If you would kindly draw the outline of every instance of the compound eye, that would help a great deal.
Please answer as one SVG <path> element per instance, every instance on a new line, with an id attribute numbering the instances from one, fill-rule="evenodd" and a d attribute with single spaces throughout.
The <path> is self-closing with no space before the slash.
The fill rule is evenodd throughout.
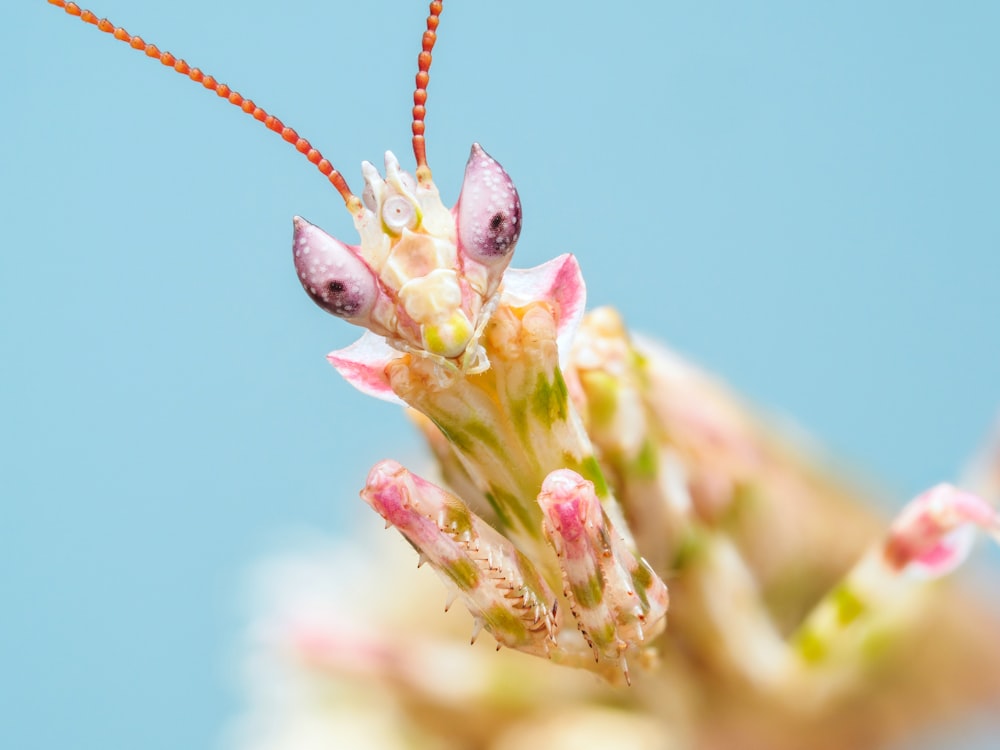
<path id="1" fill-rule="evenodd" d="M 413 229 L 417 222 L 417 211 L 412 202 L 402 195 L 392 195 L 385 200 L 382 207 L 382 220 L 388 229 L 395 234 L 399 234 L 405 229 Z"/>
<path id="2" fill-rule="evenodd" d="M 505 170 L 477 144 L 474 144 L 467 164 L 457 212 L 457 225 L 459 245 L 466 255 L 479 262 L 490 266 L 507 265 L 521 230 L 521 206 L 516 188 Z"/>
<path id="3" fill-rule="evenodd" d="M 378 286 L 373 272 L 350 248 L 300 217 L 294 217 L 293 247 L 295 266 L 302 286 L 317 305 L 333 315 L 347 319 L 364 318 L 370 313 L 378 296 Z"/>

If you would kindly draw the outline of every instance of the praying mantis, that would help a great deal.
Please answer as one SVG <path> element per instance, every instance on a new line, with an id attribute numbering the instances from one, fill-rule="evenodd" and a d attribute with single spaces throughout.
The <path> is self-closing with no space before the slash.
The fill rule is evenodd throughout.
<path id="1" fill-rule="evenodd" d="M 436 168 L 435 170 L 435 174 L 436 176 L 439 172 Z M 530 209 L 526 209 L 530 217 L 531 213 L 530 215 Z M 518 182 L 521 186 L 522 182 L 519 178 Z M 339 164 L 340 160 L 338 157 L 338 162 Z M 305 213 L 304 209 L 302 213 Z M 531 221 L 529 217 L 529 222 Z M 541 223 L 540 221 L 537 223 Z"/>

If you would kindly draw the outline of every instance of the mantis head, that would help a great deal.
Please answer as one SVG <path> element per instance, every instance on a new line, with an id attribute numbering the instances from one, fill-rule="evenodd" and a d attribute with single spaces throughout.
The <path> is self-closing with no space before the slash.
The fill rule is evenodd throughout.
<path id="1" fill-rule="evenodd" d="M 237 106 L 293 145 L 328 178 L 344 200 L 360 236 L 360 245 L 346 245 L 303 219 L 295 216 L 293 248 L 296 271 L 305 290 L 321 308 L 384 337 L 396 350 L 430 358 L 466 373 L 481 372 L 490 366 L 478 341 L 498 301 L 503 274 L 510 261 L 521 227 L 521 204 L 509 175 L 477 144 L 473 145 L 458 203 L 450 211 L 443 205 L 427 164 L 424 138 L 427 91 L 431 61 L 442 1 L 432 1 L 418 61 L 412 123 L 415 175 L 404 171 L 394 155 L 386 153 L 384 177 L 368 162 L 361 164 L 365 187 L 360 199 L 352 192 L 342 174 L 307 141 L 262 108 L 213 77 L 70 1 L 48 0 L 52 4 L 169 67 Z"/>
<path id="2" fill-rule="evenodd" d="M 428 171 L 417 168 L 420 179 L 402 170 L 394 154 L 386 153 L 384 178 L 368 161 L 361 166 L 366 185 L 360 203 L 352 208 L 361 243 L 357 246 L 344 244 L 298 216 L 294 221 L 294 258 L 299 278 L 310 297 L 324 310 L 383 336 L 399 350 L 452 361 L 462 371 L 477 372 L 489 367 L 478 341 L 496 303 L 504 271 L 509 264 L 521 227 L 521 206 L 516 189 L 504 169 L 477 144 L 472 145 L 459 200 L 450 212 L 444 205 Z"/>

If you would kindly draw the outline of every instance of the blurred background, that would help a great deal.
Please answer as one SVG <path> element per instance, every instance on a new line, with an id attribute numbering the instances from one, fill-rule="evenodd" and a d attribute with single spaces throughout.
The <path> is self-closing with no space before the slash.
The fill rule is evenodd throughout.
<path id="1" fill-rule="evenodd" d="M 241 703 L 239 663 L 248 569 L 299 529 L 350 532 L 380 522 L 356 499 L 369 465 L 386 456 L 417 465 L 424 460 L 416 435 L 398 410 L 354 393 L 324 361 L 325 352 L 352 342 L 359 332 L 316 309 L 299 288 L 290 262 L 291 216 L 300 214 L 348 242 L 356 237 L 338 196 L 294 149 L 216 97 L 45 3 L 14 3 L 2 29 L 0 335 L 0 746 L 21 748 L 198 747 L 216 744 Z M 888 512 L 922 487 L 955 477 L 984 438 L 1000 406 L 1000 211 L 1000 64 L 998 4 L 765 3 L 751 9 L 722 4 L 558 2 L 523 4 L 446 2 L 429 90 L 428 157 L 446 204 L 455 201 L 470 143 L 478 141 L 507 168 L 520 190 L 526 223 L 514 265 L 529 267 L 565 251 L 580 257 L 592 305 L 615 304 L 634 328 L 661 338 L 720 375 L 759 405 L 808 429 L 847 469 L 883 488 Z M 223 80 L 294 127 L 360 186 L 359 162 L 391 149 L 409 166 L 410 97 L 427 3 L 392 1 L 291 3 L 102 0 L 93 10 Z M 983 546 L 979 558 L 996 573 L 1000 554 Z"/>

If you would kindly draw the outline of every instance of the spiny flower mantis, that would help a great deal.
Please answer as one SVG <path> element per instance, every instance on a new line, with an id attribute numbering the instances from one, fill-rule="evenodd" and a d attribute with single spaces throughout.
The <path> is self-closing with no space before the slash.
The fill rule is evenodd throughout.
<path id="1" fill-rule="evenodd" d="M 366 188 L 358 199 L 342 176 L 307 140 L 228 86 L 74 4 L 49 1 L 197 82 L 265 124 L 313 162 L 341 194 L 362 239 L 360 247 L 347 246 L 298 216 L 294 221 L 294 261 L 304 289 L 323 310 L 368 329 L 358 344 L 330 355 L 330 360 L 359 390 L 387 400 L 405 402 L 428 417 L 445 436 L 477 486 L 503 536 L 458 499 L 396 467 L 376 466 L 362 495 L 461 593 L 476 618 L 501 644 L 571 664 L 594 662 L 599 670 L 628 672 L 626 654 L 644 652 L 647 640 L 663 631 L 668 598 L 665 584 L 635 550 L 620 508 L 603 477 L 559 366 L 559 338 L 564 357 L 583 308 L 583 284 L 576 261 L 567 255 L 531 271 L 505 273 L 521 230 L 521 204 L 509 175 L 476 143 L 472 147 L 461 195 L 452 212 L 443 206 L 427 165 L 423 123 L 432 51 L 442 3 L 431 3 L 414 95 L 413 149 L 417 164 L 415 176 L 404 172 L 393 154 L 386 154 L 384 179 L 369 162 L 362 165 Z M 563 590 L 566 602 L 562 607 L 545 580 Z"/>
<path id="2" fill-rule="evenodd" d="M 809 670 L 839 648 L 846 648 L 845 664 L 856 656 L 836 639 L 857 640 L 881 595 L 869 587 L 872 580 L 904 581 L 898 572 L 960 557 L 948 536 L 958 523 L 970 522 L 996 533 L 996 516 L 976 497 L 945 488 L 934 493 L 934 503 L 919 498 L 872 555 L 874 568 L 865 564 L 803 621 L 789 648 L 776 634 L 757 595 L 754 567 L 714 519 L 744 502 L 746 486 L 770 500 L 782 494 L 755 475 L 761 452 L 752 429 L 727 411 L 724 398 L 708 390 L 687 415 L 664 392 L 680 390 L 687 374 L 663 355 L 632 340 L 611 312 L 591 314 L 574 340 L 583 307 L 583 285 L 574 261 L 566 256 L 529 273 L 506 270 L 520 230 L 520 206 L 510 178 L 484 151 L 474 146 L 458 207 L 449 213 L 438 198 L 423 151 L 423 108 L 439 4 L 432 4 L 415 98 L 414 143 L 417 171 L 410 176 L 388 155 L 384 179 L 368 164 L 361 199 L 349 191 L 341 175 L 295 132 L 221 85 L 81 10 L 79 15 L 243 107 L 316 163 L 341 193 L 363 239 L 358 249 L 339 242 L 303 220 L 295 221 L 295 262 L 305 289 L 321 307 L 369 330 L 358 344 L 330 355 L 331 361 L 357 388 L 386 400 L 406 402 L 430 420 L 422 424 L 458 497 L 389 462 L 374 468 L 362 496 L 409 540 L 501 644 L 559 662 L 593 669 L 614 680 L 633 658 L 651 659 L 647 644 L 666 627 L 667 590 L 660 574 L 686 575 L 704 615 L 705 649 L 717 647 L 757 684 L 779 692 L 811 679 Z M 720 490 L 701 480 L 704 473 L 732 480 Z"/>

